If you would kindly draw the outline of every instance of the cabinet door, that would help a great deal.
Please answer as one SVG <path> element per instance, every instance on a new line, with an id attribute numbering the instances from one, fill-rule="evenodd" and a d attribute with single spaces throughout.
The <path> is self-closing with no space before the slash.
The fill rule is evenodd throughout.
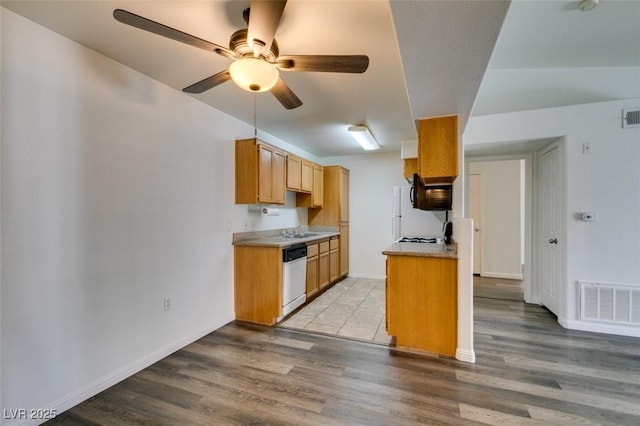
<path id="1" fill-rule="evenodd" d="M 258 198 L 259 202 L 268 203 L 273 202 L 273 187 L 272 168 L 273 150 L 264 145 L 258 145 L 259 159 L 259 170 L 258 174 L 259 184 Z"/>
<path id="2" fill-rule="evenodd" d="M 405 159 L 404 162 L 404 178 L 412 182 L 413 176 L 416 173 L 418 173 L 418 159 L 416 158 L 412 158 L 408 159 Z"/>
<path id="3" fill-rule="evenodd" d="M 306 293 L 307 299 L 314 296 L 318 292 L 319 288 L 318 274 L 319 270 L 318 268 L 319 264 L 318 260 L 318 256 L 307 257 L 306 289 Z"/>
<path id="4" fill-rule="evenodd" d="M 408 256 L 388 256 L 387 281 L 388 286 L 387 305 L 389 334 L 395 336 L 398 347 L 412 348 L 449 356 L 455 356 L 457 344 L 457 260 L 449 259 Z"/>
<path id="5" fill-rule="evenodd" d="M 339 250 L 331 250 L 329 254 L 329 280 L 331 283 L 335 281 L 339 278 Z"/>
<path id="6" fill-rule="evenodd" d="M 272 203 L 281 204 L 285 204 L 286 196 L 285 197 L 286 189 L 285 190 L 286 183 L 286 175 L 285 171 L 286 157 L 286 153 L 274 150 L 272 157 Z"/>
<path id="7" fill-rule="evenodd" d="M 340 184 L 339 188 L 340 194 L 340 222 L 349 222 L 349 171 L 341 168 L 340 171 Z"/>
<path id="8" fill-rule="evenodd" d="M 340 240 L 339 252 L 340 258 L 340 270 L 339 275 L 340 277 L 348 275 L 349 270 L 349 227 L 348 223 L 339 224 Z"/>
<path id="9" fill-rule="evenodd" d="M 299 158 L 294 156 L 288 155 L 287 160 L 286 187 L 291 190 L 298 191 L 301 189 L 302 167 L 302 160 Z"/>
<path id="10" fill-rule="evenodd" d="M 301 166 L 301 182 L 300 189 L 302 192 L 306 192 L 311 193 L 313 190 L 313 178 L 314 174 L 313 169 L 313 163 L 303 160 L 302 159 Z"/>
<path id="11" fill-rule="evenodd" d="M 457 116 L 449 116 L 420 120 L 419 129 L 418 154 L 418 165 L 420 177 L 426 182 L 452 182 L 458 174 L 458 139 Z"/>
<path id="12" fill-rule="evenodd" d="M 319 254 L 318 259 L 319 263 L 318 267 L 319 269 L 318 274 L 319 288 L 322 289 L 329 285 L 329 252 Z"/>
<path id="13" fill-rule="evenodd" d="M 324 175 L 322 166 L 316 165 L 314 163 L 313 172 L 313 180 L 312 203 L 312 207 L 323 207 Z"/>

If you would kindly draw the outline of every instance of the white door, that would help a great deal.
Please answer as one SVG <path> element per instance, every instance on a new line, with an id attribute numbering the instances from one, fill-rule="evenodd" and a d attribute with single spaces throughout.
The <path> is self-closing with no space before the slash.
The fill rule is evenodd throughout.
<path id="1" fill-rule="evenodd" d="M 481 242 L 482 236 L 481 232 L 482 216 L 482 174 L 469 174 L 468 206 L 470 219 L 473 219 L 474 232 L 473 237 L 473 274 L 481 274 Z"/>
<path id="2" fill-rule="evenodd" d="M 562 284 L 562 262 L 561 249 L 564 245 L 560 233 L 561 226 L 560 217 L 562 198 L 562 192 L 560 170 L 560 158 L 558 146 L 554 146 L 541 152 L 539 164 L 539 174 L 538 178 L 539 186 L 540 250 L 539 283 L 541 291 L 541 303 L 555 314 L 559 315 L 559 296 Z"/>

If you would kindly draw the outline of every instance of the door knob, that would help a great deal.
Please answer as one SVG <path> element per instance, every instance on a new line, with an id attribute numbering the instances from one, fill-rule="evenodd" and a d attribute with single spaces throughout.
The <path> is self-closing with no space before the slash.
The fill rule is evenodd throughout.
<path id="1" fill-rule="evenodd" d="M 476 232 L 479 232 L 479 228 L 474 228 L 475 233 Z"/>
<path id="2" fill-rule="evenodd" d="M 554 239 L 549 239 L 549 243 L 552 244 L 557 244 L 558 242 L 557 238 L 552 238 Z"/>

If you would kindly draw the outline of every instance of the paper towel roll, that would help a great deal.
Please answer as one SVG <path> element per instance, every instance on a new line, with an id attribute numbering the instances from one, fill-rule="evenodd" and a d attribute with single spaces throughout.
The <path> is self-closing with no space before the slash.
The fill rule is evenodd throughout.
<path id="1" fill-rule="evenodd" d="M 275 208 L 266 208 L 266 207 L 262 209 L 263 214 L 264 214 L 268 216 L 275 216 L 279 215 L 279 209 Z"/>

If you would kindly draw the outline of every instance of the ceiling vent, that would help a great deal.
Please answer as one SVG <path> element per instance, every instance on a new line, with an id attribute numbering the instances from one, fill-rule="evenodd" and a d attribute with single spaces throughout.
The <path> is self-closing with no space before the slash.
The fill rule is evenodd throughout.
<path id="1" fill-rule="evenodd" d="M 631 109 L 623 110 L 622 119 L 622 128 L 629 128 L 640 127 L 640 108 L 636 109 Z"/>

